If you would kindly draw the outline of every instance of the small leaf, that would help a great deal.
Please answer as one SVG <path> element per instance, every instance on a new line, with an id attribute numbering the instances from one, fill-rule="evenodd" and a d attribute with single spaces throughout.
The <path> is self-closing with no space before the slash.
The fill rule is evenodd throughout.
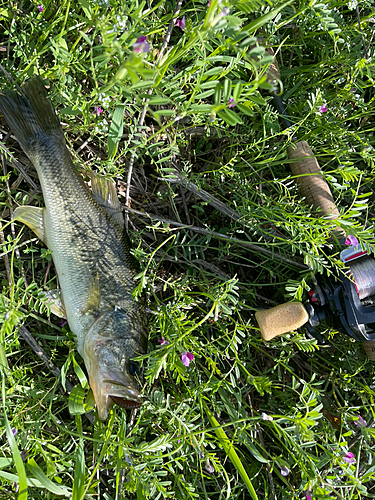
<path id="1" fill-rule="evenodd" d="M 113 159 L 117 151 L 118 145 L 123 133 L 124 108 L 124 106 L 120 105 L 115 108 L 112 119 L 108 134 L 108 155 L 109 159 Z"/>
<path id="2" fill-rule="evenodd" d="M 227 77 L 225 80 L 224 78 L 223 89 L 223 100 L 225 103 L 228 102 L 229 99 L 231 94 L 231 82 Z"/>
<path id="3" fill-rule="evenodd" d="M 254 117 L 254 113 L 253 110 L 249 107 L 246 106 L 242 104 L 237 104 L 236 108 L 242 113 L 248 116 Z"/>
<path id="4" fill-rule="evenodd" d="M 207 97 L 211 96 L 215 91 L 213 88 L 202 93 L 195 95 L 195 98 L 198 99 L 205 99 Z"/>
<path id="5" fill-rule="evenodd" d="M 204 73 L 203 76 L 205 78 L 215 75 L 222 72 L 223 68 L 224 70 L 223 66 L 215 66 Z"/>
<path id="6" fill-rule="evenodd" d="M 151 96 L 151 97 L 148 102 L 149 105 L 163 105 L 168 104 L 170 103 L 170 99 L 158 96 Z"/>
<path id="7" fill-rule="evenodd" d="M 160 110 L 154 111 L 153 113 L 156 117 L 163 116 L 173 116 L 176 114 L 175 110 L 167 109 L 162 109 Z"/>
<path id="8" fill-rule="evenodd" d="M 241 93 L 242 87 L 242 83 L 240 82 L 238 82 L 235 87 L 233 91 L 233 96 L 234 102 L 237 102 L 239 100 Z"/>

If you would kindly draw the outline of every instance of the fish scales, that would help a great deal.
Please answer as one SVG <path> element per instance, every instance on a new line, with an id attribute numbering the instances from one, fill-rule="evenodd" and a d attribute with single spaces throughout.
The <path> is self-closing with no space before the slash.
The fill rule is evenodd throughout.
<path id="1" fill-rule="evenodd" d="M 77 348 L 85 362 L 98 410 L 99 418 L 105 421 L 113 399 L 125 407 L 138 407 L 142 401 L 139 392 L 139 366 L 131 359 L 146 352 L 148 330 L 143 302 L 134 300 L 132 293 L 136 285 L 134 278 L 138 271 L 137 262 L 130 252 L 129 242 L 123 227 L 123 218 L 113 182 L 93 176 L 94 195 L 88 188 L 73 163 L 65 142 L 64 135 L 42 82 L 39 77 L 33 77 L 24 84 L 22 96 L 11 90 L 0 95 L 0 109 L 22 148 L 36 168 L 41 184 L 46 209 L 38 209 L 34 207 L 21 207 L 16 210 L 13 218 L 27 224 L 45 243 L 51 251 L 61 290 L 61 307 L 77 340 Z"/>

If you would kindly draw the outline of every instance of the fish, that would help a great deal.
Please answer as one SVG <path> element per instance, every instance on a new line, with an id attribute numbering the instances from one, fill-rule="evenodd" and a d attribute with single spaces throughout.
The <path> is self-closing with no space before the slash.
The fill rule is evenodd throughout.
<path id="1" fill-rule="evenodd" d="M 68 150 L 62 128 L 43 82 L 39 76 L 34 76 L 24 83 L 21 91 L 7 90 L 0 93 L 0 110 L 22 149 L 35 167 L 40 181 L 45 207 L 25 206 L 17 207 L 11 219 L 26 224 L 48 248 L 51 252 L 59 283 L 59 290 L 49 292 L 54 298 L 50 311 L 66 319 L 76 339 L 77 349 L 84 361 L 95 400 L 99 419 L 105 421 L 114 402 L 125 408 L 139 408 L 142 403 L 141 388 L 142 372 L 139 361 L 132 359 L 147 352 L 148 328 L 144 300 L 132 296 L 137 284 L 135 278 L 139 271 L 139 263 L 132 254 L 130 240 L 124 228 L 124 219 L 114 183 L 102 176 L 91 173 L 91 191 L 87 186 L 75 165 Z"/>

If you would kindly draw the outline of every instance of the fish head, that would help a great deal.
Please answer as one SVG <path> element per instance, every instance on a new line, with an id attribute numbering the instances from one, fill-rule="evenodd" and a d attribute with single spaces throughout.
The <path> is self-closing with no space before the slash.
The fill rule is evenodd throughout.
<path id="1" fill-rule="evenodd" d="M 124 408 L 136 408 L 141 406 L 142 400 L 140 393 L 140 381 L 141 372 L 139 362 L 132 359 L 141 353 L 137 335 L 132 335 L 131 321 L 124 310 L 117 308 L 100 315 L 85 336 L 82 353 L 89 376 L 89 383 L 94 395 L 99 417 L 104 422 L 114 401 Z"/>

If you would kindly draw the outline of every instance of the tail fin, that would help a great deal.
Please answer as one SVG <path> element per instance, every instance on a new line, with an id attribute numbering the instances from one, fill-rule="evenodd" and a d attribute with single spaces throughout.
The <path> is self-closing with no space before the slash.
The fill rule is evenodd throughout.
<path id="1" fill-rule="evenodd" d="M 6 91 L 0 94 L 0 110 L 23 150 L 28 156 L 39 142 L 44 142 L 43 138 L 54 136 L 55 140 L 61 141 L 65 144 L 64 135 L 51 102 L 47 96 L 47 92 L 39 76 L 34 76 L 25 83 L 20 94 L 12 90 Z"/>

